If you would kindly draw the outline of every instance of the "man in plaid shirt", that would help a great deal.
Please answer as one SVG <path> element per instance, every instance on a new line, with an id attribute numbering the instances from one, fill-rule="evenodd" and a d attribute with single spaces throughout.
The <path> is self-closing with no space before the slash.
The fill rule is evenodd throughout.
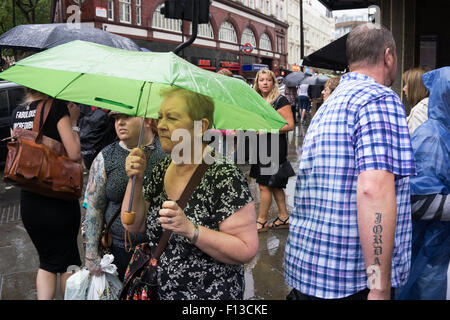
<path id="1" fill-rule="evenodd" d="M 415 165 L 404 108 L 397 94 L 388 88 L 394 81 L 397 68 L 395 42 L 390 31 L 379 25 L 367 23 L 359 26 L 351 31 L 347 40 L 347 55 L 350 71 L 342 77 L 339 85 L 313 118 L 304 141 L 294 200 L 295 208 L 291 214 L 290 231 L 285 251 L 285 279 L 293 289 L 287 298 L 304 300 L 325 299 L 390 299 L 394 288 L 404 285 L 409 273 L 411 253 L 411 221 L 409 176 L 415 175 Z"/>

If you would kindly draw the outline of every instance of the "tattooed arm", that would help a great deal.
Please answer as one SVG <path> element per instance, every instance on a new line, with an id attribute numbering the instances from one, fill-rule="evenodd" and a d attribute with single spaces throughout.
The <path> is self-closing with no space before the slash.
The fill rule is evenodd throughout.
<path id="1" fill-rule="evenodd" d="M 394 244 L 397 208 L 394 179 L 394 175 L 388 171 L 376 170 L 363 171 L 358 177 L 357 191 L 358 229 L 368 275 L 368 284 L 370 291 L 368 299 L 390 299 L 392 255 Z"/>
<path id="2" fill-rule="evenodd" d="M 99 241 L 103 227 L 104 213 L 107 205 L 106 194 L 106 175 L 104 165 L 104 160 L 101 152 L 99 153 L 93 162 L 90 170 L 89 179 L 86 189 L 86 200 L 87 204 L 85 225 L 86 229 L 85 238 L 86 236 L 86 251 L 85 255 L 86 265 L 88 267 L 92 274 L 99 274 L 99 263 L 102 257 L 99 257 L 98 246 Z"/>

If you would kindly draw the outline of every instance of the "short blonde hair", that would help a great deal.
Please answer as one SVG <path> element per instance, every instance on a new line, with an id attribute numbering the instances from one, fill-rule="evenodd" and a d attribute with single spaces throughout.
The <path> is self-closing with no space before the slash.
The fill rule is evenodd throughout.
<path id="1" fill-rule="evenodd" d="M 173 87 L 162 89 L 160 93 L 161 97 L 165 98 L 177 96 L 184 98 L 186 103 L 187 109 L 188 114 L 193 121 L 198 121 L 204 118 L 208 120 L 209 124 L 208 129 L 212 127 L 214 119 L 214 102 L 211 98 L 204 95 L 200 94 L 178 87 Z"/>
<path id="2" fill-rule="evenodd" d="M 280 95 L 279 93 L 278 82 L 275 75 L 273 71 L 266 69 L 262 69 L 258 71 L 254 80 L 254 84 L 253 88 L 258 94 L 262 95 L 260 90 L 258 84 L 259 77 L 263 74 L 269 74 L 271 77 L 273 82 L 273 86 L 271 91 L 268 95 L 268 102 L 271 103 Z"/>
<path id="3" fill-rule="evenodd" d="M 325 84 L 326 87 L 327 85 L 330 90 L 330 94 L 336 89 L 340 82 L 340 76 L 336 77 L 335 77 L 328 79 L 326 83 Z"/>
<path id="4" fill-rule="evenodd" d="M 233 74 L 230 70 L 226 69 L 222 69 L 220 70 L 216 73 L 231 77 L 233 76 Z"/>
<path id="5" fill-rule="evenodd" d="M 403 75 L 403 81 L 404 85 L 407 85 L 408 91 L 408 96 L 406 97 L 409 105 L 411 107 L 415 106 L 418 103 L 423 99 L 429 96 L 429 93 L 422 81 L 422 75 L 428 71 L 420 67 L 418 68 L 413 68 L 406 71 Z"/>

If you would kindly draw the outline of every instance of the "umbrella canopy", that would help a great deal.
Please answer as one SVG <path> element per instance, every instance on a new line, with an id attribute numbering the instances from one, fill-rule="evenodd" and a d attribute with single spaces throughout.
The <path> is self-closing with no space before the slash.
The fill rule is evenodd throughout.
<path id="1" fill-rule="evenodd" d="M 286 76 L 284 81 L 287 87 L 295 87 L 299 85 L 302 79 L 303 80 L 305 78 L 305 74 L 302 72 L 292 72 Z"/>
<path id="2" fill-rule="evenodd" d="M 0 47 L 21 50 L 41 51 L 75 40 L 81 40 L 106 45 L 112 47 L 135 51 L 139 51 L 140 47 L 130 39 L 93 27 L 81 25 L 79 29 L 74 28 L 70 28 L 68 24 L 64 23 L 57 23 L 53 24 L 27 24 L 14 27 L 0 36 Z"/>
<path id="3" fill-rule="evenodd" d="M 160 90 L 172 86 L 180 87 L 212 98 L 215 104 L 214 127 L 219 129 L 266 130 L 279 130 L 287 123 L 277 111 L 243 81 L 201 69 L 172 53 L 138 52 L 118 49 L 82 41 L 73 41 L 31 56 L 18 62 L 12 67 L 0 74 L 0 78 L 8 80 L 45 93 L 56 98 L 113 110 L 133 116 L 156 118 L 162 100 Z"/>
<path id="4" fill-rule="evenodd" d="M 318 75 L 316 80 L 316 84 L 319 84 L 324 85 L 330 78 L 329 76 L 325 75 Z"/>
<path id="5" fill-rule="evenodd" d="M 299 84 L 305 84 L 314 85 L 319 84 L 319 80 L 317 76 L 307 76 L 299 82 L 301 83 Z"/>
<path id="6" fill-rule="evenodd" d="M 303 65 L 312 67 L 321 68 L 338 71 L 345 71 L 348 67 L 346 52 L 346 46 L 347 34 L 342 37 L 334 41 L 311 54 L 305 57 L 303 61 Z"/>

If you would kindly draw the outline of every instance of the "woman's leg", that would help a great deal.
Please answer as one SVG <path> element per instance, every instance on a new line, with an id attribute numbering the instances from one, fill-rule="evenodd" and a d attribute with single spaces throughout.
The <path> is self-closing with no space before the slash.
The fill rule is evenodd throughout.
<path id="1" fill-rule="evenodd" d="M 268 212 L 270 208 L 272 201 L 272 193 L 271 188 L 267 187 L 268 186 L 259 185 L 260 193 L 260 202 L 259 213 L 257 221 L 258 221 L 262 223 L 266 222 L 268 218 Z"/>
<path id="2" fill-rule="evenodd" d="M 66 282 L 69 277 L 73 275 L 73 273 L 71 272 L 60 273 L 60 285 L 61 295 L 64 299 L 66 284 Z"/>
<path id="3" fill-rule="evenodd" d="M 279 216 L 282 221 L 286 220 L 289 216 L 287 209 L 286 203 L 286 199 L 284 189 L 280 188 L 271 188 L 272 192 L 274 196 L 279 212 Z"/>
<path id="4" fill-rule="evenodd" d="M 56 292 L 57 280 L 57 274 L 49 272 L 42 269 L 38 269 L 36 281 L 37 293 L 37 300 L 53 300 Z"/>

